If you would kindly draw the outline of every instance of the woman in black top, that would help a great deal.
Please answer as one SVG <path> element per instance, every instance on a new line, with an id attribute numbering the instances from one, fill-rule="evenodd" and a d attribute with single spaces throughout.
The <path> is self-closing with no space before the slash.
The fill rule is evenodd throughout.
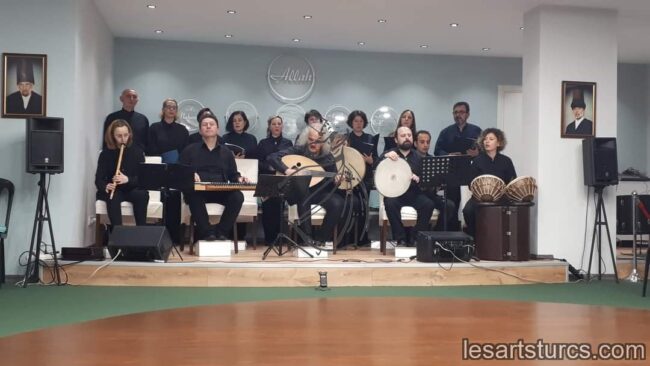
<path id="1" fill-rule="evenodd" d="M 189 139 L 189 134 L 187 128 L 177 122 L 178 116 L 178 105 L 175 99 L 168 98 L 163 101 L 162 110 L 160 114 L 161 121 L 153 124 L 149 128 L 148 151 L 148 155 L 158 156 L 162 156 L 164 163 L 176 163 L 180 153 L 188 143 Z"/>
<path id="2" fill-rule="evenodd" d="M 477 143 L 481 151 L 472 161 L 472 179 L 487 174 L 496 176 L 503 180 L 506 185 L 517 177 L 514 166 L 511 159 L 500 152 L 505 148 L 507 142 L 503 131 L 496 128 L 489 128 L 484 130 L 478 138 Z M 476 199 L 472 197 L 466 204 L 463 211 L 468 234 L 475 235 L 476 219 Z"/>
<path id="3" fill-rule="evenodd" d="M 257 145 L 257 139 L 253 135 L 246 132 L 250 126 L 250 123 L 244 111 L 235 111 L 229 116 L 226 127 L 227 134 L 224 135 L 222 139 L 226 146 L 230 148 L 235 155 L 235 158 L 244 159 L 256 159 L 257 157 L 256 151 Z"/>
<path id="4" fill-rule="evenodd" d="M 414 139 L 417 134 L 416 122 L 414 112 L 409 109 L 405 109 L 400 115 L 397 126 L 394 132 L 388 137 L 384 137 L 385 144 L 383 154 L 396 147 L 397 147 L 395 141 L 394 137 L 397 131 L 401 127 L 407 127 L 411 129 L 412 135 Z M 377 135 L 377 139 L 380 137 Z"/>
<path id="5" fill-rule="evenodd" d="M 139 164 L 144 162 L 144 154 L 140 147 L 133 144 L 131 126 L 124 120 L 119 119 L 112 122 L 107 129 L 104 138 L 107 147 L 102 151 L 99 156 L 95 179 L 97 191 L 96 198 L 106 202 L 109 218 L 113 226 L 122 225 L 121 202 L 128 201 L 133 204 L 134 217 L 137 225 L 145 225 L 149 196 L 148 191 L 139 189 L 137 173 Z M 120 170 L 115 175 L 120 152 L 120 148 L 124 144 L 124 148 Z M 110 197 L 112 190 L 115 190 L 112 200 Z"/>
<path id="6" fill-rule="evenodd" d="M 267 120 L 267 138 L 260 140 L 257 150 L 259 158 L 259 174 L 275 174 L 276 170 L 266 159 L 266 157 L 279 151 L 288 149 L 293 145 L 291 141 L 282 136 L 283 121 L 280 116 L 273 116 Z M 262 201 L 262 222 L 264 230 L 265 242 L 268 245 L 272 244 L 275 240 L 279 232 L 280 224 L 280 220 L 282 220 L 282 207 L 280 197 L 271 197 Z"/>

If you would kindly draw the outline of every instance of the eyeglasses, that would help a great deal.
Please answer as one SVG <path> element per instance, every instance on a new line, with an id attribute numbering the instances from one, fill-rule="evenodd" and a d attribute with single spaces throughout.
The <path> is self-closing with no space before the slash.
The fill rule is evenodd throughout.
<path id="1" fill-rule="evenodd" d="M 174 105 L 168 105 L 163 108 L 168 109 L 177 110 L 178 108 L 178 107 Z"/>

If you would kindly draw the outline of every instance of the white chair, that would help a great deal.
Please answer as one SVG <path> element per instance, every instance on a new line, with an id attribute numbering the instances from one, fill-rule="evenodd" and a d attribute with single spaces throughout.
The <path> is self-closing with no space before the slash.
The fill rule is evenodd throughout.
<path id="1" fill-rule="evenodd" d="M 257 226 L 257 220 L 258 208 L 257 199 L 254 195 L 254 191 L 242 191 L 244 199 L 240 212 L 235 223 L 254 223 L 253 246 L 256 250 Z M 258 172 L 258 159 L 236 159 L 237 168 L 241 175 L 248 178 L 253 182 L 257 182 Z M 224 211 L 225 207 L 217 203 L 206 203 L 206 208 L 211 224 L 215 224 L 219 222 L 220 218 Z M 191 234 L 190 254 L 193 254 L 193 227 L 191 217 L 191 213 L 187 204 L 183 203 L 181 218 L 182 222 L 190 226 Z M 234 243 L 235 253 L 239 252 L 236 225 L 233 227 L 234 233 Z"/>
<path id="2" fill-rule="evenodd" d="M 380 193 L 379 198 L 380 202 L 379 213 L 380 239 L 380 251 L 386 256 L 387 229 L 390 224 L 387 217 L 384 204 L 384 197 Z M 412 206 L 403 206 L 400 212 L 402 223 L 404 227 L 413 227 L 416 225 L 417 217 L 417 212 Z M 438 221 L 439 211 L 435 208 L 429 221 L 435 224 Z"/>
<path id="3" fill-rule="evenodd" d="M 155 222 L 162 219 L 163 209 L 159 191 L 149 191 L 149 199 L 147 209 L 147 222 Z M 110 223 L 108 216 L 106 201 L 101 200 L 96 200 L 95 204 L 96 218 L 96 244 L 101 243 L 102 241 L 102 225 Z M 132 202 L 124 201 L 121 204 L 121 211 L 123 218 L 123 224 L 131 225 L 135 224 Z M 145 162 L 154 164 L 162 162 L 161 157 L 157 156 L 145 156 Z"/>

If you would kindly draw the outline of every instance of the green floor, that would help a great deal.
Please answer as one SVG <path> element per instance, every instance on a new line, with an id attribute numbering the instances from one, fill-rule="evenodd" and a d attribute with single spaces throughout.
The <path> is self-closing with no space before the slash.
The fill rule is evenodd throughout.
<path id="1" fill-rule="evenodd" d="M 641 298 L 641 285 L 623 282 L 618 285 L 612 281 L 594 281 L 590 283 L 539 285 L 424 287 L 357 287 L 333 288 L 327 291 L 318 291 L 312 288 L 191 288 L 149 287 L 31 286 L 25 289 L 15 287 L 8 283 L 0 287 L 0 337 L 46 327 L 139 312 L 199 305 L 284 299 L 331 297 L 360 297 L 397 296 L 449 298 L 468 298 L 569 303 L 650 309 L 650 297 Z"/>

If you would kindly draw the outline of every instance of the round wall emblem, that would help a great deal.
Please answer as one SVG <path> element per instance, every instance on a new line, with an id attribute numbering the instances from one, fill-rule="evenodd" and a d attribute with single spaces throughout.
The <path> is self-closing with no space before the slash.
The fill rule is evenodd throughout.
<path id="1" fill-rule="evenodd" d="M 267 81 L 273 96 L 283 103 L 300 103 L 309 97 L 313 90 L 315 83 L 315 72 L 313 66 L 306 58 L 297 56 L 287 55 L 282 55 L 275 58 L 269 65 L 267 72 Z"/>

